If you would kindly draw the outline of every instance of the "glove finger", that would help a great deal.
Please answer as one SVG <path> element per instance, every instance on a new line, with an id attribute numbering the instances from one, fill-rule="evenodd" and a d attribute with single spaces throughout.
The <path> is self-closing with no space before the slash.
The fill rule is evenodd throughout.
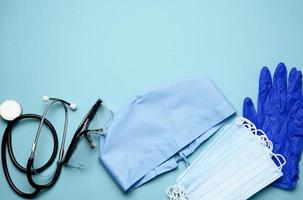
<path id="1" fill-rule="evenodd" d="M 289 91 L 293 82 L 295 78 L 297 73 L 297 69 L 294 67 L 293 67 L 290 72 L 289 74 L 288 81 L 288 91 Z"/>
<path id="2" fill-rule="evenodd" d="M 257 119 L 261 120 L 259 121 L 262 122 L 263 120 L 261 118 L 264 118 L 264 114 L 266 103 L 266 102 L 270 102 L 265 100 L 269 97 L 270 93 L 271 95 L 272 85 L 272 80 L 270 72 L 268 68 L 267 67 L 263 67 L 260 73 L 259 82 L 258 102 L 258 108 L 257 106 L 258 117 L 262 117 Z"/>
<path id="3" fill-rule="evenodd" d="M 257 114 L 253 103 L 251 99 L 252 98 L 246 97 L 243 102 L 243 117 L 247 118 L 248 119 L 258 127 Z"/>
<path id="4" fill-rule="evenodd" d="M 296 113 L 296 112 L 301 104 L 303 103 L 302 100 L 302 73 L 301 71 L 297 71 L 297 72 L 294 79 L 293 80 L 289 85 L 288 98 L 288 108 L 291 112 L 292 113 Z"/>
<path id="5" fill-rule="evenodd" d="M 289 84 L 289 89 L 288 93 L 292 98 L 296 98 L 301 97 L 302 91 L 302 73 L 301 71 L 297 71 L 297 72 L 294 77 L 292 81 Z"/>
<path id="6" fill-rule="evenodd" d="M 273 79 L 273 97 L 275 102 L 279 107 L 279 109 L 280 113 L 284 113 L 285 110 L 286 112 L 287 104 L 287 70 L 285 65 L 283 64 L 285 63 L 279 63 L 275 71 Z"/>

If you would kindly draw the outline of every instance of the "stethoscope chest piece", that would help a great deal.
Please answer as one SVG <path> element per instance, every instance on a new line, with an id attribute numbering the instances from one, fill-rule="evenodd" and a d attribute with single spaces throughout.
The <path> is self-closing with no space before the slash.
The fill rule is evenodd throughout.
<path id="1" fill-rule="evenodd" d="M 9 100 L 5 100 L 5 101 L 1 103 L 0 108 L 0 114 L 3 119 L 9 121 L 11 121 L 18 117 L 22 114 L 22 109 L 21 104 L 14 100 L 10 99 Z"/>

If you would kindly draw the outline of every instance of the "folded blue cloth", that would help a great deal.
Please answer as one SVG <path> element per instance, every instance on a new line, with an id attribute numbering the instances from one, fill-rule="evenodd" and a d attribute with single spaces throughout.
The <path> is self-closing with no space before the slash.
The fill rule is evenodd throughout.
<path id="1" fill-rule="evenodd" d="M 206 78 L 193 78 L 175 82 L 159 87 L 155 88 L 137 96 L 115 114 L 112 120 L 104 130 L 104 136 L 100 140 L 100 155 L 101 161 L 111 176 L 124 191 L 130 191 L 161 174 L 176 168 L 179 160 L 184 159 L 194 151 L 199 145 L 213 134 L 223 125 L 223 121 L 235 113 L 234 109 L 210 79 Z"/>

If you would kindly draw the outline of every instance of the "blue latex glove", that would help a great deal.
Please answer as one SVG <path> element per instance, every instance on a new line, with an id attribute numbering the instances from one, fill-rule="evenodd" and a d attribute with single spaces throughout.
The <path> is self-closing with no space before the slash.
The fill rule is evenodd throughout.
<path id="1" fill-rule="evenodd" d="M 302 84 L 302 73 L 295 68 L 292 68 L 288 77 L 288 84 L 287 81 L 287 70 L 284 64 L 280 63 L 276 69 L 272 80 L 270 72 L 267 67 L 263 67 L 260 74 L 259 83 L 258 106 L 256 111 L 252 101 L 249 97 L 245 98 L 243 105 L 243 116 L 253 122 L 257 128 L 263 130 L 274 145 L 274 152 L 284 155 L 287 162 L 282 171 L 284 175 L 279 179 L 273 183 L 277 187 L 285 189 L 293 189 L 296 185 L 297 181 L 299 178 L 299 163 L 303 147 L 303 107 Z"/>

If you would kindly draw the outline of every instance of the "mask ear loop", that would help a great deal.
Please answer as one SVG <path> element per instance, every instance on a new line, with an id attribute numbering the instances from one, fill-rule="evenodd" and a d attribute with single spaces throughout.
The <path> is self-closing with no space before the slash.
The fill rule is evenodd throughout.
<path id="1" fill-rule="evenodd" d="M 276 154 L 272 152 L 273 150 L 273 145 L 272 141 L 268 139 L 267 135 L 262 130 L 258 129 L 257 128 L 257 132 L 262 134 L 256 134 L 260 137 L 262 144 L 269 149 L 269 155 L 270 153 L 271 157 L 274 157 L 279 164 L 278 167 L 279 170 L 281 171 L 283 167 L 286 163 L 286 160 L 284 156 L 280 154 Z"/>
<path id="2" fill-rule="evenodd" d="M 188 198 L 186 194 L 185 189 L 180 183 L 179 185 L 175 185 L 168 188 L 167 187 L 166 194 L 168 196 L 169 200 L 188 200 Z"/>
<path id="3" fill-rule="evenodd" d="M 256 128 L 256 126 L 249 120 L 243 117 L 239 117 L 237 121 L 237 123 L 241 123 L 242 124 L 251 131 L 251 133 L 259 137 L 261 142 L 264 146 L 268 148 L 270 156 L 275 158 L 279 165 L 277 166 L 280 171 L 282 170 L 283 166 L 285 166 L 286 162 L 286 160 L 284 156 L 280 154 L 276 154 L 272 152 L 273 150 L 273 145 L 272 141 L 268 138 L 264 131 L 261 130 Z"/>
<path id="4" fill-rule="evenodd" d="M 285 167 L 286 161 L 286 160 L 284 156 L 280 154 L 276 154 L 271 152 L 272 153 L 270 153 L 272 157 L 274 157 L 279 164 L 278 169 L 279 167 L 280 172 L 282 169 L 284 165 Z"/>
<path id="5" fill-rule="evenodd" d="M 261 130 L 256 128 L 256 126 L 249 120 L 243 117 L 239 117 L 237 120 L 238 125 L 239 124 L 243 124 L 246 128 L 248 128 L 251 133 L 259 137 L 262 144 L 268 148 L 269 148 L 271 152 L 273 149 L 273 144 L 268 138 L 266 134 Z"/>
<path id="6" fill-rule="evenodd" d="M 247 119 L 243 117 L 238 117 L 237 122 L 238 125 L 243 125 L 248 129 L 249 129 L 250 132 L 255 135 L 257 134 L 257 129 L 255 125 L 250 121 Z"/>
<path id="7" fill-rule="evenodd" d="M 255 135 L 259 136 L 262 142 L 262 145 L 263 143 L 265 147 L 266 146 L 272 153 L 273 149 L 273 144 L 271 140 L 269 140 L 269 139 L 265 133 L 263 133 L 265 132 L 259 129 L 255 130 L 257 131 L 257 134 Z"/>

